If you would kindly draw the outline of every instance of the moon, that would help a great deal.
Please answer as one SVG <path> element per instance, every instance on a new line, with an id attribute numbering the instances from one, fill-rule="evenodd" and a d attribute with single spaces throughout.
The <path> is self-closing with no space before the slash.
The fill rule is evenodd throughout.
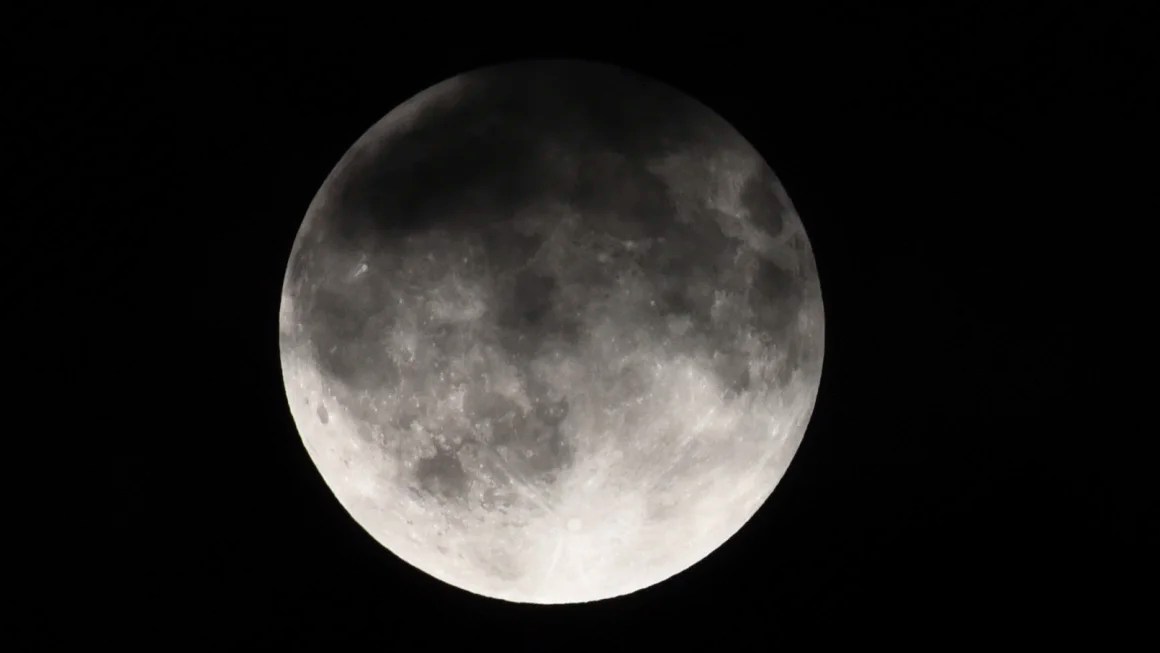
<path id="1" fill-rule="evenodd" d="M 335 498 L 368 534 L 396 556 L 431 577 L 478 595 L 519 603 L 580 603 L 620 596 L 663 582 L 718 549 L 752 517 L 775 489 L 805 434 L 818 391 L 824 348 L 824 311 L 815 260 L 803 224 L 777 177 L 754 147 L 715 111 L 664 83 L 605 63 L 538 59 L 477 69 L 439 83 L 393 109 L 360 137 L 338 162 L 307 209 L 290 254 L 281 297 L 279 346 L 288 404 L 305 448 Z"/>

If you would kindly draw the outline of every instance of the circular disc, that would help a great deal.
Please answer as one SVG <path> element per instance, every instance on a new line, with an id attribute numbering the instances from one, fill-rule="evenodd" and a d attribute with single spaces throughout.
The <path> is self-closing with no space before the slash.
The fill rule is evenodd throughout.
<path id="1" fill-rule="evenodd" d="M 699 561 L 737 532 L 773 491 L 802 439 L 817 393 L 823 355 L 823 309 L 817 271 L 803 226 L 776 177 L 755 149 L 714 111 L 668 86 L 612 66 L 571 61 L 532 61 L 480 69 L 442 82 L 391 111 L 351 147 L 319 190 L 298 233 L 285 276 L 280 319 L 281 358 L 288 401 L 305 446 L 334 495 L 365 530 L 395 555 L 437 579 L 478 594 L 519 602 L 568 604 L 622 595 L 660 582 Z"/>

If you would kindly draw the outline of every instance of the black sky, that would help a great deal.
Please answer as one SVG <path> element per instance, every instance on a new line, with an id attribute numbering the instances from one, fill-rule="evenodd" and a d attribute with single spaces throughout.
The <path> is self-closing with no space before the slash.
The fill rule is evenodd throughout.
<path id="1" fill-rule="evenodd" d="M 46 299 L 31 326 L 59 344 L 69 371 L 53 378 L 73 400 L 59 416 L 85 415 L 85 427 L 45 435 L 55 448 L 77 437 L 97 450 L 84 464 L 96 479 L 62 500 L 85 517 L 83 530 L 44 516 L 34 605 L 41 635 L 186 642 L 208 639 L 226 649 L 291 645 L 324 651 L 348 642 L 393 647 L 409 641 L 436 650 L 475 646 L 537 651 L 651 642 L 727 646 L 825 636 L 941 642 L 966 636 L 1057 641 L 1128 636 L 1155 613 L 1148 539 L 1156 526 L 1134 442 L 1148 432 L 1122 423 L 1125 380 L 1103 364 L 1125 354 L 1100 329 L 1125 317 L 1113 292 L 1121 231 L 1104 182 L 1125 180 L 1111 166 L 1133 144 L 1144 110 L 1146 20 L 1143 12 L 1097 17 L 1065 3 L 1039 3 L 1014 12 L 777 14 L 765 18 L 673 21 L 544 15 L 525 28 L 443 18 L 103 15 L 27 18 L 8 47 L 13 125 L 32 145 L 14 151 L 37 190 L 15 189 L 36 235 L 19 246 L 33 260 L 17 289 Z M 624 65 L 679 87 L 719 112 L 765 155 L 800 212 L 817 257 L 826 309 L 826 359 L 818 404 L 803 445 L 775 495 L 743 531 L 706 560 L 667 583 L 621 599 L 580 607 L 517 606 L 479 598 L 436 582 L 385 552 L 342 511 L 306 456 L 284 403 L 277 348 L 278 303 L 286 260 L 301 218 L 326 174 L 359 135 L 395 105 L 446 77 L 486 64 L 533 56 L 589 58 Z"/>

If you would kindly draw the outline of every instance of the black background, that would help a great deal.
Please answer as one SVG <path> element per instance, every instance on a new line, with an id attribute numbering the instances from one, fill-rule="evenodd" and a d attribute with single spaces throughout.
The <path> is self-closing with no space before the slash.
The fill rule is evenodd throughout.
<path id="1" fill-rule="evenodd" d="M 1156 610 L 1149 547 L 1157 519 L 1136 441 L 1153 436 L 1121 419 L 1130 381 L 1105 364 L 1134 354 L 1101 328 L 1125 319 L 1115 270 L 1126 235 L 1106 184 L 1132 182 L 1119 169 L 1152 114 L 1144 102 L 1151 17 L 1135 10 L 1103 17 L 1067 3 L 1037 3 L 1012 11 L 754 13 L 703 6 L 706 16 L 608 15 L 580 7 L 469 16 L 449 8 L 431 15 L 285 15 L 109 13 L 29 16 L 11 23 L 9 101 L 19 112 L 11 126 L 31 144 L 14 148 L 29 202 L 20 215 L 36 236 L 11 245 L 32 257 L 16 283 L 41 305 L 31 329 L 51 337 L 67 366 L 52 376 L 49 445 L 64 450 L 75 436 L 94 480 L 57 499 L 49 479 L 35 495 L 58 502 L 42 512 L 33 603 L 42 638 L 150 639 L 164 648 L 204 640 L 223 648 L 423 645 L 432 651 L 475 646 L 521 650 L 758 645 L 805 637 L 944 642 L 969 637 L 1069 642 L 1134 636 Z M 717 110 L 756 146 L 779 175 L 807 226 L 820 269 L 827 317 L 826 362 L 815 417 L 788 474 L 759 514 L 716 553 L 667 582 L 629 596 L 583 606 L 524 606 L 483 599 L 437 582 L 381 549 L 338 505 L 306 456 L 284 402 L 277 347 L 277 314 L 285 262 L 307 205 L 331 168 L 362 132 L 398 103 L 438 81 L 477 66 L 525 57 L 579 57 L 619 63 L 673 84 Z M 46 479 L 42 457 L 29 469 Z"/>

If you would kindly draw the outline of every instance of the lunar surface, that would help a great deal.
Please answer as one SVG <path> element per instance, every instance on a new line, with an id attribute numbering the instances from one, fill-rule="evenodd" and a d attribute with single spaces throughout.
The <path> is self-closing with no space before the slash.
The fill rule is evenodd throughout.
<path id="1" fill-rule="evenodd" d="M 805 432 L 817 393 L 823 358 L 823 306 L 815 262 L 803 225 L 775 175 L 752 145 L 715 112 L 669 86 L 611 66 L 570 61 L 534 61 L 484 68 L 441 82 L 392 110 L 351 147 L 319 189 L 298 232 L 285 275 L 280 318 L 280 352 L 289 407 L 309 455 L 341 504 L 368 533 L 396 556 L 433 577 L 479 595 L 526 603 L 583 603 L 630 593 L 670 578 L 716 550 L 752 517 L 780 481 Z"/>

